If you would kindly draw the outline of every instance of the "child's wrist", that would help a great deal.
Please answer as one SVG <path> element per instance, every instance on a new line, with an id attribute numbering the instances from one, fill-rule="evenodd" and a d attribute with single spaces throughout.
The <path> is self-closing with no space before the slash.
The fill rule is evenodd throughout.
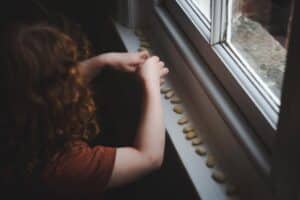
<path id="1" fill-rule="evenodd" d="M 160 87 L 160 83 L 159 80 L 151 79 L 145 79 L 147 78 L 143 79 L 143 83 L 145 88 L 145 90 L 150 91 L 159 91 Z"/>

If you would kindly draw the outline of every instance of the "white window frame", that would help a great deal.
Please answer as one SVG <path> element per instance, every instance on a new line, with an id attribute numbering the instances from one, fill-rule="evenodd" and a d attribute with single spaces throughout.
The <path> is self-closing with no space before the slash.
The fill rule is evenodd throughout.
<path id="1" fill-rule="evenodd" d="M 225 2 L 223 6 L 228 6 L 229 8 L 228 9 L 224 8 L 227 10 L 227 16 L 224 16 L 228 19 L 226 21 L 222 23 L 222 24 L 226 23 L 227 25 L 221 34 L 223 34 L 222 38 L 224 38 L 224 40 L 220 41 L 226 43 L 228 48 L 228 54 L 229 54 L 236 60 L 240 63 L 242 69 L 244 69 L 244 73 L 248 76 L 248 78 L 252 83 L 259 90 L 269 103 L 277 114 L 278 116 L 279 112 L 280 102 L 279 100 L 272 92 L 263 82 L 258 76 L 256 72 L 253 69 L 238 51 L 230 41 L 231 37 L 231 30 L 232 24 L 231 26 L 232 10 L 232 4 L 233 0 L 223 0 L 223 2 Z M 277 118 L 273 119 L 273 123 L 277 125 Z M 222 1 L 217 1 L 220 2 Z"/>
<path id="2" fill-rule="evenodd" d="M 278 119 L 279 112 L 280 102 L 276 96 L 272 92 L 263 82 L 261 79 L 253 69 L 238 51 L 230 41 L 231 34 L 232 0 L 211 0 L 213 3 L 213 14 L 214 18 L 213 25 L 213 30 L 211 42 L 212 46 L 220 45 L 225 51 L 227 55 L 220 55 L 223 53 L 219 52 L 220 56 L 221 57 L 232 60 L 237 64 L 235 65 L 226 65 L 226 66 L 240 83 L 241 87 L 244 87 L 244 89 L 252 100 L 254 104 L 258 107 L 273 129 L 276 130 Z M 268 103 L 268 107 L 264 106 Z"/>
<path id="3" fill-rule="evenodd" d="M 211 24 L 211 4 L 210 2 L 208 6 L 207 3 L 202 2 L 204 3 L 202 4 L 206 4 L 203 7 L 203 9 L 199 8 L 199 7 L 197 4 L 199 3 L 195 2 L 199 0 L 185 0 L 200 16 L 199 17 L 205 21 L 206 21 L 208 27 L 210 28 Z M 206 12 L 206 9 L 209 9 L 209 18 L 207 18 L 206 14 L 203 12 Z M 208 0 L 210 1 L 212 0 Z"/>
<path id="4" fill-rule="evenodd" d="M 176 2 L 180 7 L 187 15 L 193 24 L 198 30 L 205 39 L 206 41 L 210 41 L 211 29 L 211 24 L 201 11 L 190 1 L 192 0 L 182 0 L 180 1 L 176 1 Z"/>
<path id="5" fill-rule="evenodd" d="M 234 75 L 236 73 L 226 71 L 229 65 L 234 66 L 238 64 L 236 60 L 229 56 L 226 44 L 219 41 L 224 41 L 224 32 L 220 31 L 217 34 L 213 31 L 223 26 L 226 21 L 223 21 L 223 24 L 215 23 L 212 15 L 212 36 L 209 41 L 200 31 L 202 27 L 197 27 L 189 19 L 189 17 L 180 6 L 173 4 L 177 0 L 155 0 L 155 6 L 154 11 L 174 41 L 181 50 L 181 54 L 188 63 L 188 66 L 205 89 L 211 100 L 220 112 L 225 121 L 233 131 L 244 146 L 249 155 L 252 156 L 254 163 L 266 179 L 266 183 L 274 186 L 275 195 L 280 199 L 295 199 L 299 197 L 299 162 L 297 158 L 299 154 L 300 150 L 299 142 L 300 138 L 299 133 L 300 127 L 299 120 L 300 105 L 299 103 L 300 95 L 297 88 L 300 82 L 298 77 L 299 71 L 298 67 L 299 63 L 298 53 L 300 49 L 299 36 L 299 26 L 300 13 L 293 10 L 300 10 L 300 2 L 296 1 L 292 1 L 292 16 L 289 21 L 291 22 L 291 27 L 289 27 L 289 40 L 294 41 L 289 44 L 286 71 L 284 78 L 280 109 L 273 117 L 278 119 L 278 125 L 274 127 L 259 110 L 256 110 L 258 106 L 254 103 Z M 252 126 L 256 132 L 265 131 L 265 138 L 263 134 L 259 146 L 252 138 L 255 134 L 248 128 Z M 199 63 L 193 59 L 196 52 L 198 57 L 207 58 L 207 67 L 204 66 L 198 67 Z M 229 105 L 231 101 L 239 107 L 244 118 L 248 120 L 247 125 L 238 122 L 246 122 L 240 119 L 241 115 L 235 109 L 235 105 Z M 212 6 L 213 11 L 218 6 L 223 7 L 218 0 L 214 0 Z M 217 79 L 221 81 L 219 85 L 207 70 L 215 73 Z M 265 110 L 272 109 L 270 105 L 267 101 L 260 101 L 266 103 Z M 218 70 L 224 73 L 222 78 Z M 173 30 L 176 25 L 178 33 Z M 213 59 L 218 60 L 215 62 L 208 62 Z M 222 16 L 229 14 L 221 12 Z M 264 147 L 270 152 L 264 152 Z M 251 118 L 255 123 L 251 125 Z M 240 67 L 233 67 L 234 70 Z M 258 92 L 256 89 L 251 92 Z M 185 47 L 190 45 L 190 49 Z M 226 97 L 230 96 L 231 100 Z M 224 90 L 219 87 L 221 85 Z"/>
<path id="6" fill-rule="evenodd" d="M 228 42 L 225 42 L 228 37 L 228 32 L 227 28 L 230 27 L 230 18 L 231 12 L 227 9 L 230 4 L 231 0 L 211 0 L 211 28 L 207 31 L 202 31 L 207 29 L 200 14 L 197 15 L 197 10 L 189 8 L 188 0 L 165 0 L 166 6 L 173 17 L 180 27 L 186 34 L 190 41 L 198 41 L 194 44 L 199 54 L 204 56 L 210 68 L 215 74 L 218 79 L 224 86 L 226 90 L 235 101 L 243 114 L 255 131 L 255 135 L 261 139 L 264 146 L 271 152 L 277 129 L 277 124 L 279 113 L 279 101 L 248 64 Z M 212 51 L 222 62 L 218 65 L 212 64 L 211 57 L 207 51 Z M 204 47 L 197 43 L 203 39 L 209 44 Z M 176 5 L 170 5 L 175 3 L 182 10 L 184 14 L 180 13 Z M 184 19 L 183 14 L 188 20 Z M 227 73 L 225 77 L 224 73 Z M 189 21 L 192 23 L 187 23 Z"/>

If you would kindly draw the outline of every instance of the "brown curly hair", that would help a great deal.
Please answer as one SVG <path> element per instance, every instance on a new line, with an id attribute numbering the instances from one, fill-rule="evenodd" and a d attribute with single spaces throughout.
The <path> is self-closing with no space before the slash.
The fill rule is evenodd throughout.
<path id="1" fill-rule="evenodd" d="M 78 68 L 80 61 L 86 58 L 90 55 L 89 44 L 79 32 L 77 27 L 75 31 L 65 20 L 60 24 L 63 28 L 45 23 L 18 25 L 11 26 L 2 33 L 1 38 L 0 58 L 1 76 L 0 84 L 2 97 L 0 117 L 0 171 L 4 171 L 8 167 L 13 169 L 13 173 L 22 177 L 31 177 L 49 161 L 53 155 L 68 148 L 68 142 L 74 139 L 82 139 L 86 140 L 96 135 L 99 130 L 95 118 L 95 107 L 91 92 L 80 75 Z M 73 31 L 77 35 L 68 35 Z"/>

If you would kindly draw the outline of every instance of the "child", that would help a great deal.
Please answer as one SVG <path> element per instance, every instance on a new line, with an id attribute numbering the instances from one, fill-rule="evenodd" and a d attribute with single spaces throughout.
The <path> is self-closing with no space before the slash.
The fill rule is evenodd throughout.
<path id="1" fill-rule="evenodd" d="M 130 182 L 160 167 L 163 159 L 165 135 L 159 89 L 162 78 L 168 73 L 168 69 L 164 67 L 164 63 L 156 56 L 150 57 L 147 52 L 131 53 L 107 53 L 86 59 L 89 54 L 86 41 L 73 37 L 57 27 L 42 22 L 42 24 L 20 25 L 11 27 L 1 34 L 1 58 L 0 62 L 1 72 L 1 90 L 2 98 L 0 119 L 1 145 L 0 155 L 1 159 L 0 172 L 2 190 L 10 194 L 12 200 L 15 195 L 32 193 L 42 199 L 101 199 L 101 194 L 105 189 L 122 185 Z M 144 88 L 144 101 L 143 113 L 133 146 L 116 148 L 100 146 L 89 147 L 86 141 L 96 135 L 99 130 L 95 121 L 95 106 L 87 83 L 100 72 L 105 66 L 135 74 L 139 77 Z M 16 190 L 20 187 L 24 190 Z"/>

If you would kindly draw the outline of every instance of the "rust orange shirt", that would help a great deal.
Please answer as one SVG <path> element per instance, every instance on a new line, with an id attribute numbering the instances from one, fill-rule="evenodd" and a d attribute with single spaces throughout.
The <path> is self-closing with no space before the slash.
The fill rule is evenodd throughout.
<path id="1" fill-rule="evenodd" d="M 46 189 L 46 199 L 101 199 L 101 193 L 105 190 L 112 173 L 116 153 L 116 149 L 111 147 L 97 146 L 92 148 L 82 140 L 72 141 L 71 149 L 61 155 L 56 157 L 52 162 L 48 163 L 43 173 L 42 178 L 43 185 Z"/>

